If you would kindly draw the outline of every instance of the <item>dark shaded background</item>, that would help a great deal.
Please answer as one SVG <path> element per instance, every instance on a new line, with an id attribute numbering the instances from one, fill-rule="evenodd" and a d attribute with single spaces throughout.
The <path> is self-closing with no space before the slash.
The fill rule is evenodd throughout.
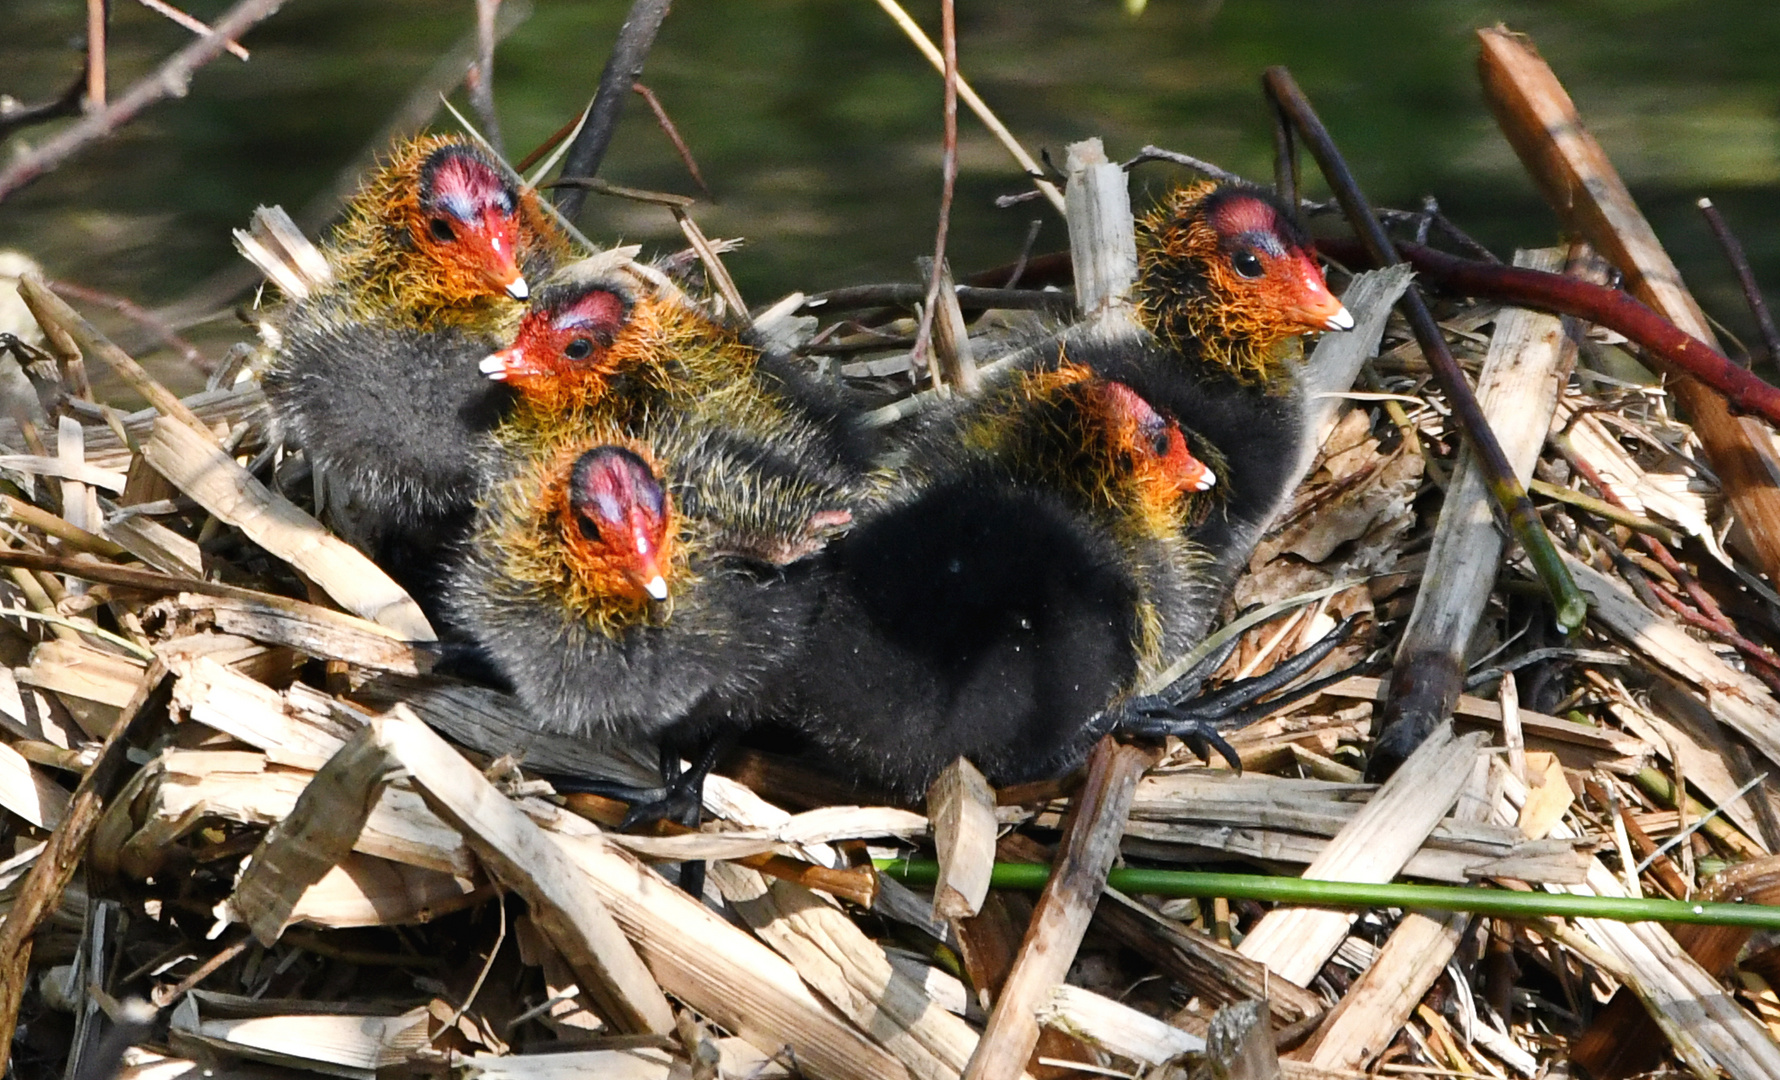
<path id="1" fill-rule="evenodd" d="M 1032 151 L 1099 133 L 1117 157 L 1155 141 L 1266 179 L 1271 149 L 1257 78 L 1267 64 L 1290 65 L 1377 203 L 1412 206 L 1431 193 L 1458 223 L 1500 250 L 1552 242 L 1557 226 L 1491 122 L 1476 85 L 1473 28 L 1501 22 L 1531 35 L 1567 85 L 1709 310 L 1743 336 L 1753 327 L 1692 201 L 1711 195 L 1742 237 L 1765 284 L 1780 285 L 1780 7 L 1767 0 L 1565 2 L 1154 0 L 1135 18 L 1116 0 L 959 0 L 963 72 Z M 708 234 L 748 238 L 729 262 L 746 299 L 759 304 L 793 289 L 912 277 L 914 257 L 930 248 L 939 184 L 940 80 L 871 0 L 681 1 L 671 14 L 644 73 L 688 139 L 717 197 L 696 211 Z M 295 0 L 247 37 L 252 63 L 225 58 L 198 73 L 189 98 L 159 105 L 131 127 L 0 206 L 0 247 L 24 248 L 58 276 L 124 294 L 150 305 L 170 304 L 235 259 L 227 235 L 262 201 L 300 210 L 348 166 L 427 71 L 473 25 L 470 0 Z M 497 54 L 496 91 L 510 155 L 517 158 L 569 118 L 590 96 L 626 3 L 538 0 Z M 960 270 L 1011 260 L 1042 203 L 997 211 L 993 197 L 1022 188 L 1011 161 L 967 113 L 961 113 L 961 170 L 951 253 Z M 0 16 L 0 92 L 33 101 L 59 90 L 78 68 L 84 6 L 76 0 L 3 0 Z M 639 99 L 632 101 L 602 174 L 616 182 L 689 193 L 694 189 Z M 111 53 L 114 93 L 187 39 L 183 31 L 128 0 L 115 0 Z M 594 239 L 670 243 L 678 238 L 665 212 L 593 196 L 580 222 Z M 218 354 L 238 328 L 197 330 L 207 353 Z M 188 10 L 208 20 L 227 7 L 223 0 L 190 0 Z M 1048 219 L 1040 249 L 1062 245 L 1062 225 Z M 1171 172 L 1149 165 L 1138 185 L 1163 185 Z M 2 153 L 48 134 L 42 127 L 15 137 Z M 937 4 L 912 8 L 933 27 Z"/>

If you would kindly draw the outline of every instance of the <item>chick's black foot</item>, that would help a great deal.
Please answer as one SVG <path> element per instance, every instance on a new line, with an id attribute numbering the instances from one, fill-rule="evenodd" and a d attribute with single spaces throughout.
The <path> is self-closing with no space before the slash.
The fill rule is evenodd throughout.
<path id="1" fill-rule="evenodd" d="M 660 755 L 661 785 L 647 787 L 588 777 L 560 777 L 551 779 L 558 792 L 591 794 L 631 804 L 619 828 L 626 832 L 660 821 L 670 821 L 696 828 L 701 819 L 703 785 L 706 778 L 727 747 L 727 741 L 718 739 L 702 747 L 691 768 L 682 771 L 679 753 L 664 749 Z"/>
<path id="2" fill-rule="evenodd" d="M 704 782 L 717 762 L 733 743 L 733 738 L 719 736 L 711 739 L 702 746 L 690 769 L 682 770 L 679 752 L 664 748 L 660 754 L 661 786 L 648 788 L 588 778 L 564 779 L 554 783 L 558 791 L 594 794 L 632 804 L 619 828 L 626 832 L 660 821 L 672 821 L 695 830 L 701 822 Z M 707 866 L 702 860 L 680 863 L 679 885 L 696 898 L 702 895 Z"/>
<path id="3" fill-rule="evenodd" d="M 1280 696 L 1261 701 L 1311 670 L 1351 636 L 1358 622 L 1352 615 L 1307 650 L 1278 665 L 1266 674 L 1237 681 L 1214 692 L 1189 697 L 1198 684 L 1196 679 L 1188 689 L 1180 689 L 1190 675 L 1159 693 L 1130 699 L 1116 710 L 1111 729 L 1114 733 L 1155 740 L 1171 735 L 1181 739 L 1197 755 L 1208 762 L 1214 750 L 1239 773 L 1242 767 L 1237 754 L 1223 736 L 1223 732 L 1239 730 L 1280 708 L 1312 695 L 1358 672 L 1366 662 L 1311 682 Z"/>

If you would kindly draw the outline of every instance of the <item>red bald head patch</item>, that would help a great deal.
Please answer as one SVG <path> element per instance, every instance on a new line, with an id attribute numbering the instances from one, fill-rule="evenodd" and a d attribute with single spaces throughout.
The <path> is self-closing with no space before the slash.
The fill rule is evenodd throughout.
<path id="1" fill-rule="evenodd" d="M 1210 209 L 1209 222 L 1219 234 L 1227 237 L 1253 232 L 1279 233 L 1279 214 L 1272 205 L 1262 199 L 1242 194 L 1221 201 Z"/>
<path id="2" fill-rule="evenodd" d="M 668 592 L 663 572 L 669 557 L 669 514 L 666 494 L 648 463 L 633 451 L 621 447 L 600 446 L 581 454 L 572 467 L 569 479 L 568 502 L 580 544 L 613 569 L 629 587 L 656 600 L 665 600 Z"/>
<path id="3" fill-rule="evenodd" d="M 482 372 L 498 382 L 596 377 L 606 373 L 608 354 L 629 319 L 631 307 L 627 299 L 608 288 L 572 286 L 552 288 L 541 293 L 522 323 L 511 347 L 489 356 L 481 364 Z"/>
<path id="4" fill-rule="evenodd" d="M 412 223 L 415 245 L 428 252 L 448 273 L 454 270 L 481 283 L 488 291 L 503 292 L 516 299 L 526 299 L 530 292 L 516 260 L 519 239 L 518 200 L 515 191 L 492 162 L 472 146 L 453 144 L 435 150 L 420 167 L 418 200 L 421 219 Z"/>
<path id="5" fill-rule="evenodd" d="M 1131 456 L 1138 471 L 1179 492 L 1208 490 L 1215 484 L 1215 473 L 1191 454 L 1180 426 L 1156 411 L 1149 402 L 1123 383 L 1110 381 L 1103 385 L 1103 394 L 1113 418 L 1116 437 L 1124 444 L 1122 449 Z"/>

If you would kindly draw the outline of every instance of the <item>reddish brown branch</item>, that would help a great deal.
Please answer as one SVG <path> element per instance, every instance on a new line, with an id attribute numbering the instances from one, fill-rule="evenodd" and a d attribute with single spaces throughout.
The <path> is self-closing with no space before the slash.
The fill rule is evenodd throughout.
<path id="1" fill-rule="evenodd" d="M 171 326 L 157 316 L 129 300 L 109 293 L 65 281 L 49 281 L 50 288 L 65 299 L 95 304 L 105 307 L 140 325 L 165 345 L 177 352 L 196 369 L 207 374 L 216 367 L 192 343 L 175 332 Z"/>
<path id="2" fill-rule="evenodd" d="M 581 124 L 585 114 L 585 110 L 578 113 L 519 161 L 514 167 L 517 172 L 523 173 L 528 170 L 564 140 L 571 136 Z"/>
<path id="3" fill-rule="evenodd" d="M 1780 390 L 1751 374 L 1708 345 L 1685 332 L 1625 292 L 1557 274 L 1468 260 L 1418 244 L 1400 243 L 1397 250 L 1423 280 L 1446 290 L 1574 317 L 1614 330 L 1646 350 L 1670 373 L 1688 375 L 1723 396 L 1734 411 L 1753 414 L 1780 426 Z M 1371 265 L 1371 261 L 1357 240 L 1318 239 L 1318 247 L 1346 265 Z"/>
<path id="4" fill-rule="evenodd" d="M 942 189 L 932 268 L 911 359 L 917 371 L 925 362 L 932 345 L 932 333 L 939 292 L 946 272 L 946 249 L 957 168 L 957 126 L 958 74 L 954 0 L 941 0 L 944 91 L 944 136 L 942 162 Z M 933 368 L 934 386 L 939 387 L 939 370 L 937 364 Z"/>
<path id="5" fill-rule="evenodd" d="M 690 176 L 707 198 L 711 198 L 712 194 L 689 148 L 665 108 L 651 90 L 640 82 L 633 84 L 632 90 L 643 98 L 650 108 L 662 130 L 675 148 Z"/>

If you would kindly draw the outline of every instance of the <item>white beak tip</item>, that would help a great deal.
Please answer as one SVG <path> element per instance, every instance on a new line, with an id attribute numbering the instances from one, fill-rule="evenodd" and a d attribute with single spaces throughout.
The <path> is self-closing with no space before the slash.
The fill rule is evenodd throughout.
<path id="1" fill-rule="evenodd" d="M 1198 483 L 1196 490 L 1201 491 L 1209 490 L 1215 486 L 1216 482 L 1216 474 L 1207 470 Z"/>
<path id="2" fill-rule="evenodd" d="M 506 291 L 511 298 L 520 301 L 526 301 L 529 297 L 529 287 L 524 277 L 520 276 L 506 286 Z"/>
<path id="3" fill-rule="evenodd" d="M 508 372 L 507 363 L 498 355 L 491 355 L 482 359 L 479 363 L 478 368 L 481 373 L 494 380 L 504 380 Z"/>
<path id="4" fill-rule="evenodd" d="M 668 598 L 668 588 L 663 577 L 658 574 L 645 584 L 645 591 L 653 600 L 664 601 Z"/>
<path id="5" fill-rule="evenodd" d="M 1331 331 L 1344 331 L 1351 330 L 1355 325 L 1355 320 L 1346 307 L 1342 305 L 1334 315 L 1329 316 L 1325 323 L 1326 328 Z"/>

